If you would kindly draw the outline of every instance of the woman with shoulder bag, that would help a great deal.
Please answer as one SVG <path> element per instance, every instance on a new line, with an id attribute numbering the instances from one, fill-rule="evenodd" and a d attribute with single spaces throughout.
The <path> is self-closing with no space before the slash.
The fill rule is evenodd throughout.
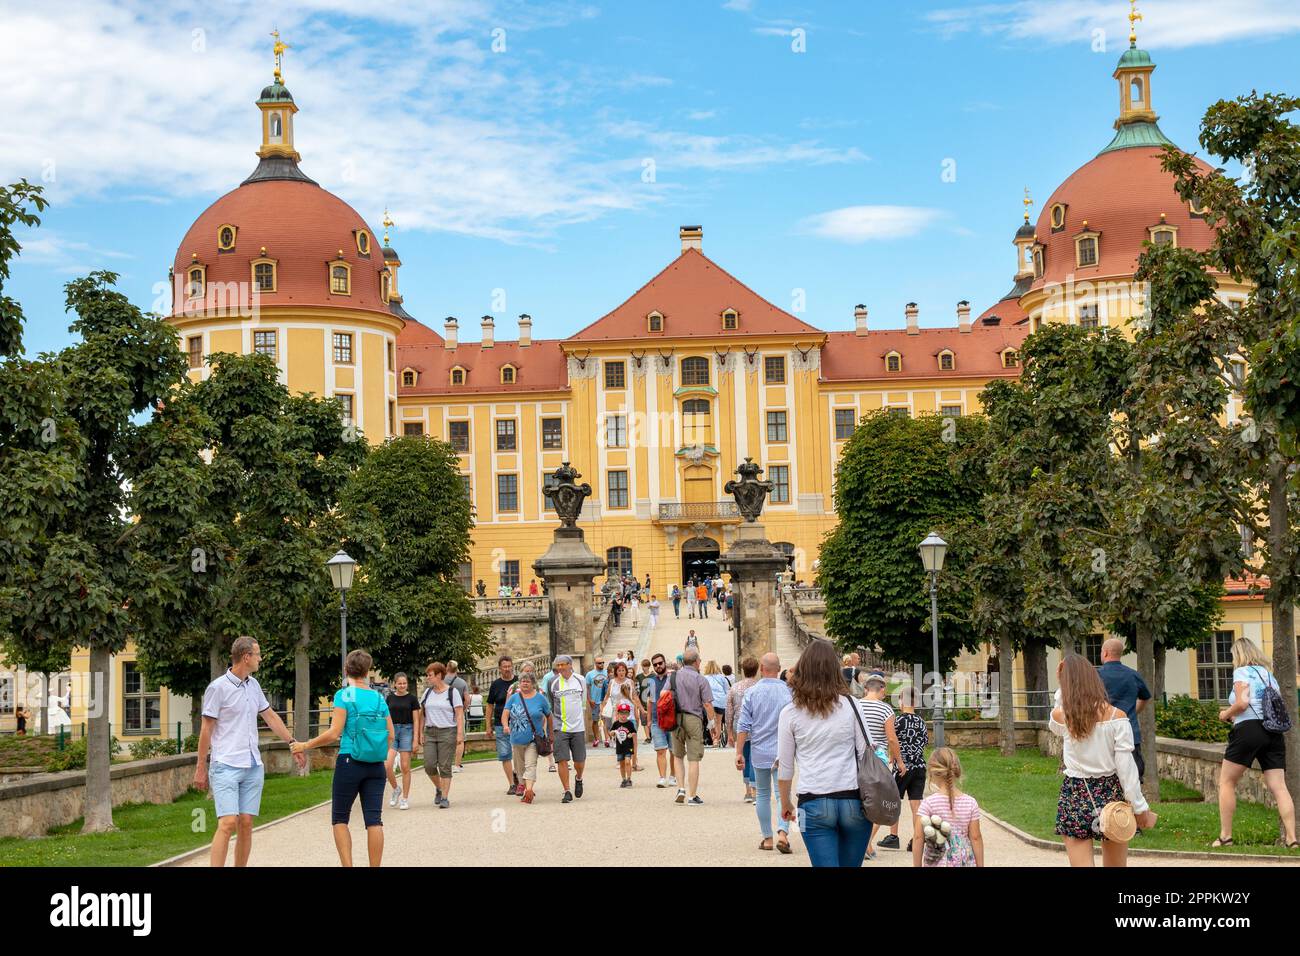
<path id="1" fill-rule="evenodd" d="M 1258 762 L 1266 785 L 1275 798 L 1287 848 L 1300 846 L 1296 841 L 1294 805 L 1285 783 L 1285 730 L 1275 729 L 1277 720 L 1270 721 L 1265 699 L 1277 694 L 1278 685 L 1267 660 L 1252 641 L 1240 637 L 1232 645 L 1233 684 L 1228 707 L 1219 712 L 1220 719 L 1233 722 L 1221 767 L 1219 787 L 1220 836 L 1210 845 L 1214 848 L 1233 845 L 1232 830 L 1236 804 L 1236 786 L 1252 764 Z M 1290 719 L 1284 714 L 1283 727 L 1289 727 Z M 1274 708 L 1282 702 L 1276 696 Z"/>
<path id="2" fill-rule="evenodd" d="M 1113 707 L 1096 668 L 1076 653 L 1066 653 L 1058 668 L 1060 704 L 1052 710 L 1048 728 L 1063 739 L 1065 774 L 1058 803 L 1055 832 L 1063 837 L 1071 866 L 1093 867 L 1093 839 L 1101 838 L 1104 867 L 1126 867 L 1127 843 L 1137 828 L 1150 829 L 1156 825 L 1157 815 L 1151 811 L 1140 785 L 1133 755 L 1134 742 L 1131 725 L 1125 713 Z"/>
<path id="3" fill-rule="evenodd" d="M 526 804 L 533 802 L 538 756 L 548 756 L 552 753 L 550 732 L 551 718 L 551 707 L 546 695 L 538 693 L 535 676 L 531 671 L 525 671 L 520 677 L 517 691 L 507 699 L 502 717 L 503 729 L 511 741 L 514 771 L 519 781 L 516 792 Z"/>

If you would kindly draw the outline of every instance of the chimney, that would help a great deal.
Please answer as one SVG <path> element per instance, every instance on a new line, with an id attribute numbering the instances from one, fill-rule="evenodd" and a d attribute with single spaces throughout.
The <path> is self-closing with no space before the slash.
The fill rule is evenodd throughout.
<path id="1" fill-rule="evenodd" d="M 957 310 L 958 330 L 962 333 L 967 333 L 971 332 L 972 328 L 970 317 L 970 305 L 968 300 L 961 300 L 957 305 Z"/>
<path id="2" fill-rule="evenodd" d="M 518 322 L 519 329 L 518 340 L 518 344 L 520 348 L 526 348 L 531 346 L 531 328 L 532 322 L 531 317 L 527 314 L 520 314 Z"/>
<path id="3" fill-rule="evenodd" d="M 859 336 L 863 336 L 867 335 L 868 329 L 868 310 L 864 304 L 858 304 L 855 308 L 854 312 L 855 326 L 855 334 Z"/>
<path id="4" fill-rule="evenodd" d="M 447 317 L 445 321 L 445 348 L 448 350 L 456 350 L 458 342 L 458 320 L 454 317 Z"/>
<path id="5" fill-rule="evenodd" d="M 702 225 L 685 225 L 680 227 L 679 232 L 681 243 L 681 250 L 683 253 L 692 248 L 698 250 L 702 251 Z"/>
<path id="6" fill-rule="evenodd" d="M 494 319 L 489 315 L 482 316 L 481 349 L 488 349 L 494 347 Z"/>
<path id="7" fill-rule="evenodd" d="M 907 334 L 912 335 L 919 334 L 919 311 L 915 302 L 908 302 L 905 307 L 906 327 Z"/>

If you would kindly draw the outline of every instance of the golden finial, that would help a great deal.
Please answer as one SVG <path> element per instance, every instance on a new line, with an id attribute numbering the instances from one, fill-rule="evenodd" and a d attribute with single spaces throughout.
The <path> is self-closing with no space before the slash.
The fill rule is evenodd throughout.
<path id="1" fill-rule="evenodd" d="M 1027 224 L 1030 220 L 1030 209 L 1033 205 L 1033 201 L 1031 197 L 1029 188 L 1025 186 L 1023 203 L 1024 207 L 1024 218 Z"/>
<path id="2" fill-rule="evenodd" d="M 1136 47 L 1136 22 L 1143 20 L 1143 15 L 1136 10 L 1138 0 L 1130 0 L 1131 10 L 1128 16 L 1130 23 L 1130 43 L 1131 47 Z"/>
<path id="3" fill-rule="evenodd" d="M 280 35 L 278 29 L 272 31 L 270 35 L 275 39 L 273 47 L 273 52 L 275 60 L 274 77 L 277 83 L 282 82 L 282 75 L 281 70 L 283 53 L 291 47 L 280 39 Z"/>
<path id="4" fill-rule="evenodd" d="M 384 235 L 384 246 L 386 247 L 390 245 L 389 230 L 394 224 L 390 217 L 388 209 L 386 208 L 382 224 L 385 230 Z"/>

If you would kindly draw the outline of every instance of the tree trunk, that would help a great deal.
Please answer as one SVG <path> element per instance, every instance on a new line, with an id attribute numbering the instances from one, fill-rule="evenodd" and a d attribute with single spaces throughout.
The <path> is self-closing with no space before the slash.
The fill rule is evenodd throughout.
<path id="1" fill-rule="evenodd" d="M 226 662 L 219 641 L 215 641 L 209 648 L 210 660 L 210 675 L 213 680 L 223 675 L 227 668 Z"/>
<path id="2" fill-rule="evenodd" d="M 1145 708 L 1137 714 L 1141 741 L 1140 751 L 1146 768 L 1142 788 L 1144 794 L 1150 803 L 1159 802 L 1159 777 L 1156 753 L 1154 706 Z M 1149 674 L 1154 681 L 1155 670 L 1155 643 L 1153 630 L 1148 623 L 1138 622 L 1135 639 L 1138 672 L 1145 677 Z"/>
<path id="3" fill-rule="evenodd" d="M 1047 658 L 1047 648 L 1045 644 L 1031 640 L 1026 642 L 1022 652 L 1028 713 L 1031 720 L 1046 721 L 1050 710 Z"/>
<path id="4" fill-rule="evenodd" d="M 1014 654 L 1012 637 L 1008 629 L 1000 634 L 998 643 L 999 667 L 998 673 L 999 689 L 999 743 L 1001 755 L 1005 757 L 1014 755 L 1016 750 L 1014 698 L 1013 694 L 1014 674 Z"/>
<path id="5" fill-rule="evenodd" d="M 191 700 L 191 733 L 196 735 L 200 733 L 202 725 L 202 695 L 195 695 Z"/>
<path id="6" fill-rule="evenodd" d="M 1291 712 L 1295 713 L 1296 699 L 1297 648 L 1295 634 L 1295 604 L 1297 583 L 1287 556 L 1295 545 L 1289 516 L 1287 462 L 1279 456 L 1272 466 L 1269 484 L 1269 567 L 1273 649 L 1273 670 L 1282 699 Z M 1300 806 L 1300 733 L 1293 732 L 1283 735 L 1286 746 L 1285 781 L 1293 802 Z"/>
<path id="7" fill-rule="evenodd" d="M 312 703 L 310 673 L 310 660 L 308 651 L 311 635 L 311 625 L 308 612 L 304 609 L 300 614 L 300 638 L 295 647 L 295 678 L 293 704 L 293 735 L 299 742 L 311 739 L 311 717 Z M 297 775 L 304 776 L 310 772 L 310 760 L 301 770 L 295 765 L 293 772 Z"/>
<path id="8" fill-rule="evenodd" d="M 1166 684 L 1166 670 L 1167 650 L 1164 642 L 1158 642 L 1154 648 L 1154 664 L 1153 681 L 1151 688 L 1153 698 L 1151 704 L 1152 708 L 1158 704 L 1163 704 Z"/>
<path id="9" fill-rule="evenodd" d="M 107 832 L 113 830 L 111 781 L 110 724 L 112 714 L 109 681 L 111 666 L 111 654 L 107 648 L 92 646 L 89 657 L 89 675 L 91 682 L 91 692 L 88 698 L 87 754 L 83 833 Z"/>

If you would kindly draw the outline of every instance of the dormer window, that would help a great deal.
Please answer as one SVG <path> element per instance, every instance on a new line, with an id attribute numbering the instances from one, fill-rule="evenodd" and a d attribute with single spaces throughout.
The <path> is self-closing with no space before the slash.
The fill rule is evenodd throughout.
<path id="1" fill-rule="evenodd" d="M 885 357 L 886 367 L 887 372 L 901 372 L 901 356 L 899 353 L 890 351 Z"/>
<path id="2" fill-rule="evenodd" d="M 260 258 L 252 261 L 251 265 L 253 286 L 260 293 L 272 293 L 277 291 L 277 276 L 276 261 L 268 258 Z"/>
<path id="3" fill-rule="evenodd" d="M 1099 253 L 1099 236 L 1093 232 L 1076 237 L 1076 262 L 1078 267 L 1089 267 L 1098 265 Z"/>
<path id="4" fill-rule="evenodd" d="M 381 299 L 386 302 L 390 300 L 390 279 L 391 275 L 388 270 L 384 270 L 381 274 Z"/>
<path id="5" fill-rule="evenodd" d="M 403 387 L 412 387 L 416 384 L 417 378 L 417 373 L 412 369 L 404 369 L 402 373 L 402 383 Z"/>
<path id="6" fill-rule="evenodd" d="M 1207 212 L 1207 208 L 1199 202 L 1199 197 L 1193 196 L 1189 203 L 1189 213 L 1194 217 L 1204 218 Z"/>
<path id="7" fill-rule="evenodd" d="M 1018 352 L 1014 349 L 1009 349 L 1002 351 L 1002 364 L 1004 368 L 1016 368 L 1020 366 Z"/>
<path id="8" fill-rule="evenodd" d="M 734 309 L 730 309 L 723 310 L 722 317 L 722 328 L 726 331 L 732 331 L 738 329 L 738 312 Z"/>
<path id="9" fill-rule="evenodd" d="M 659 311 L 653 311 L 647 317 L 647 330 L 651 333 L 658 333 L 663 331 L 664 325 L 664 317 Z"/>
<path id="10" fill-rule="evenodd" d="M 1066 204 L 1057 203 L 1051 207 L 1050 220 L 1052 230 L 1056 231 L 1064 228 L 1066 212 Z"/>
<path id="11" fill-rule="evenodd" d="M 1038 247 L 1033 250 L 1033 269 L 1035 278 L 1041 278 L 1044 274 L 1044 253 L 1042 248 Z"/>
<path id="12" fill-rule="evenodd" d="M 355 233 L 356 246 L 359 254 L 365 256 L 369 255 L 370 249 L 370 238 L 367 230 L 357 230 Z"/>
<path id="13" fill-rule="evenodd" d="M 350 295 L 350 267 L 347 263 L 335 261 L 330 267 L 330 290 L 332 294 Z"/>
<path id="14" fill-rule="evenodd" d="M 451 369 L 450 376 L 450 384 L 453 386 L 464 386 L 466 379 L 466 370 L 460 366 L 456 366 Z"/>
<path id="15" fill-rule="evenodd" d="M 500 369 L 500 378 L 501 384 L 510 385 L 515 384 L 516 380 L 516 367 L 507 363 Z"/>
<path id="16" fill-rule="evenodd" d="M 188 269 L 186 286 L 188 299 L 201 299 L 205 296 L 206 276 L 206 269 L 203 265 L 193 264 Z"/>
<path id="17" fill-rule="evenodd" d="M 235 248 L 237 233 L 237 227 L 229 224 L 224 224 L 219 228 L 218 235 L 218 248 L 222 251 L 233 251 Z"/>
<path id="18" fill-rule="evenodd" d="M 944 350 L 939 353 L 938 359 L 940 371 L 952 371 L 955 367 L 955 357 L 953 352 L 949 350 Z"/>
<path id="19" fill-rule="evenodd" d="M 1176 247 L 1177 243 L 1176 239 L 1177 231 L 1175 227 L 1169 226 L 1161 226 L 1157 227 L 1152 227 L 1149 231 L 1152 244 L 1158 246 L 1167 246 Z"/>

